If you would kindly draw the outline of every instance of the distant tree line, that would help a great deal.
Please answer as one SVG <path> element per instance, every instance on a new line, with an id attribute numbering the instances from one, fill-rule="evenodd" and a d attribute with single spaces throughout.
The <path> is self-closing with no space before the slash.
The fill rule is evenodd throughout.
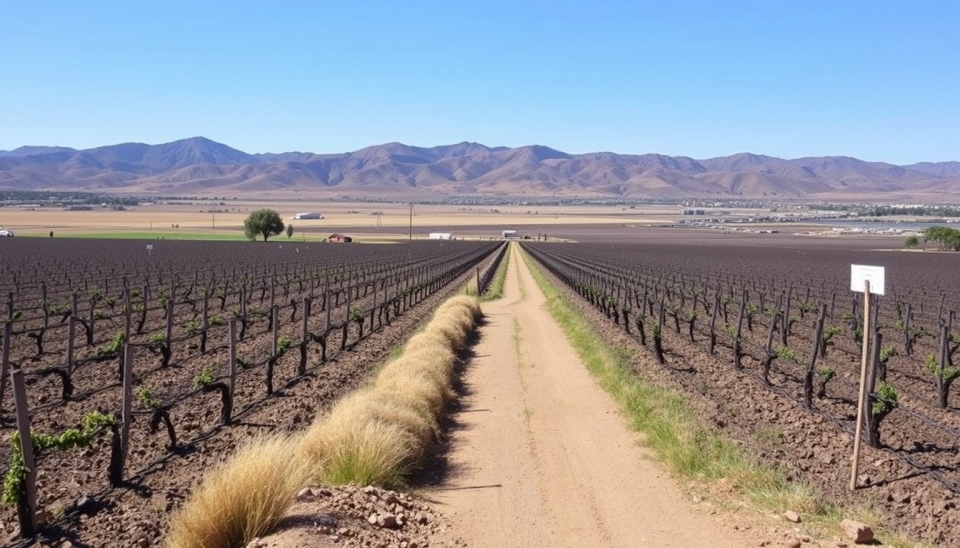
<path id="1" fill-rule="evenodd" d="M 107 195 L 79 192 L 61 192 L 18 190 L 0 190 L 0 201 L 4 202 L 27 203 L 40 203 L 52 205 L 75 204 L 84 204 L 97 205 L 101 204 L 133 206 L 138 204 L 140 200 L 136 197 Z"/>
<path id="2" fill-rule="evenodd" d="M 887 216 L 901 215 L 922 216 L 953 217 L 960 217 L 960 208 L 947 207 L 939 208 L 933 208 L 921 206 L 911 207 L 885 206 L 876 206 L 862 211 L 863 215 L 880 217 Z"/>

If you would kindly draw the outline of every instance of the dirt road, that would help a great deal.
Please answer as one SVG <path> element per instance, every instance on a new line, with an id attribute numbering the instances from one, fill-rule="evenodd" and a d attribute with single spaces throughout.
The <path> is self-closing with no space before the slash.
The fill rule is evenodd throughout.
<path id="1" fill-rule="evenodd" d="M 440 511 L 452 519 L 451 529 L 473 547 L 593 547 L 745 546 L 757 543 L 721 523 L 684 499 L 679 488 L 646 453 L 609 396 L 595 382 L 546 308 L 546 300 L 515 245 L 511 253 L 503 299 L 483 305 L 487 323 L 480 328 L 480 340 L 465 375 L 465 397 L 450 439 L 449 472 L 444 484 L 430 494 Z"/>

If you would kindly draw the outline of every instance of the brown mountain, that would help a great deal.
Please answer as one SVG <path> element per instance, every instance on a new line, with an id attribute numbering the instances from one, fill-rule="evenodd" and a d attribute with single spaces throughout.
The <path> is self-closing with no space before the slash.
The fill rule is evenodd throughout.
<path id="1" fill-rule="evenodd" d="M 338 155 L 294 152 L 251 155 L 201 137 L 157 145 L 128 143 L 79 151 L 62 147 L 23 147 L 10 152 L 0 152 L 0 189 L 43 190 L 74 190 L 163 195 L 226 194 L 364 196 L 392 198 L 430 198 L 471 195 L 524 196 L 567 196 L 629 198 L 700 197 L 754 197 L 916 200 L 960 201 L 960 162 L 923 163 L 904 166 L 839 157 L 784 159 L 747 153 L 701 160 L 655 154 L 625 155 L 603 152 L 573 155 L 539 145 L 514 148 L 486 146 L 468 142 L 428 148 L 389 143 Z"/>

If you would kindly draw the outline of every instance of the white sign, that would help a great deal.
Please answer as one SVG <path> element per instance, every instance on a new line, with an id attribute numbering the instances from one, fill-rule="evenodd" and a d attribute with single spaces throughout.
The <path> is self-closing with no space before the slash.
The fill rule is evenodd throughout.
<path id="1" fill-rule="evenodd" d="M 885 295 L 885 268 L 878 266 L 857 265 L 853 264 L 851 267 L 851 291 L 859 292 L 863 292 L 865 288 L 865 282 L 869 281 L 871 294 Z"/>

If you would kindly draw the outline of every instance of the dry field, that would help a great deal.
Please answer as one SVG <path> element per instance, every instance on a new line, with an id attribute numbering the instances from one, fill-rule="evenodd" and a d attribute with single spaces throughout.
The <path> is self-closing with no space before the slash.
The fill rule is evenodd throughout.
<path id="1" fill-rule="evenodd" d="M 591 227 L 586 233 L 600 231 L 593 239 L 604 239 L 608 233 L 630 233 L 632 228 L 668 223 L 680 218 L 678 207 L 572 206 L 540 205 L 533 202 L 523 205 L 493 206 L 415 205 L 411 219 L 410 205 L 401 203 L 292 202 L 225 201 L 223 205 L 211 200 L 172 204 L 142 205 L 119 211 L 110 210 L 70 211 L 54 208 L 19 209 L 12 207 L 0 208 L 0 226 L 14 230 L 18 236 L 47 236 L 51 230 L 55 236 L 87 236 L 98 235 L 145 238 L 222 239 L 242 238 L 242 222 L 251 211 L 266 207 L 277 209 L 286 223 L 293 224 L 297 238 L 323 238 L 336 231 L 358 236 L 362 240 L 398 240 L 427 238 L 430 232 L 452 232 L 457 238 L 467 238 L 499 236 L 503 229 L 516 229 L 520 234 L 536 237 L 539 232 L 575 240 L 579 231 L 576 227 Z M 326 218 L 318 220 L 293 220 L 293 215 L 301 212 L 319 212 Z M 756 210 L 734 211 L 732 215 L 756 215 Z"/>

